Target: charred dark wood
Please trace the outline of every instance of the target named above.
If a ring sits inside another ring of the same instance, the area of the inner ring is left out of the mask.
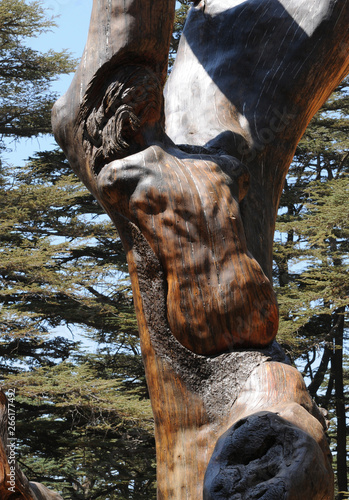
[[[218,441],[206,471],[204,485],[204,500],[255,500],[259,499],[268,500],[284,500],[288,499],[307,500],[322,500],[331,496],[333,484],[328,482],[330,463],[323,460],[323,452],[321,448],[311,436],[297,425],[293,425],[287,420],[272,412],[260,412],[248,416],[234,424]],[[303,411],[307,419],[309,416]]]

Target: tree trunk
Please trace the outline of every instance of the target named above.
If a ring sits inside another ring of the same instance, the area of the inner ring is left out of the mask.
[[[299,373],[290,367],[279,347],[273,342],[278,328],[278,311],[271,283],[273,233],[280,194],[296,146],[311,117],[349,70],[349,4],[344,0],[322,0],[309,6],[308,0],[259,0],[196,1],[190,12],[173,71],[167,84],[165,109],[162,93],[175,4],[175,0],[94,0],[89,35],[83,58],[67,94],[56,103],[52,116],[55,135],[74,169],[115,223],[127,254],[145,368],[155,420],[158,484],[158,499],[189,500],[234,498],[272,498],[325,500],[333,499],[333,479],[323,417],[311,400]],[[256,462],[265,473],[257,473],[248,464]],[[277,445],[285,435],[284,453]],[[235,456],[232,468],[227,456]],[[258,449],[253,446],[262,435]]]

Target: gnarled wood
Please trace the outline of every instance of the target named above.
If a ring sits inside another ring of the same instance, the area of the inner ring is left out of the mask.
[[[235,498],[246,500],[262,499],[267,500],[289,499],[306,500],[320,500],[331,497],[333,484],[328,481],[329,473],[329,464],[325,462],[321,448],[308,433],[304,432],[298,425],[294,425],[274,412],[261,412],[251,415],[233,425],[218,441],[205,474],[204,500],[225,500]],[[307,412],[299,406],[299,413],[308,416]]]
[[[204,484],[204,500],[223,500],[232,498],[233,492],[240,492],[242,500],[252,499],[275,500],[279,499],[318,500],[333,498],[333,473],[331,467],[332,459],[324,432],[327,424],[322,414],[309,396],[302,378],[297,370],[284,364],[270,362],[259,366],[254,370],[239,394],[230,416],[230,420],[234,424],[218,440],[206,472]]]
[[[149,29],[144,12],[139,18],[134,17],[129,31],[124,30],[125,17],[134,16],[137,11],[137,1],[128,2],[128,13],[113,15],[113,8],[105,21],[113,34],[104,40],[114,47],[112,58],[101,49],[99,58],[95,57],[94,32],[90,33],[83,59],[69,91],[55,106],[53,122],[60,125],[55,129],[57,140],[62,146],[76,171],[109,213],[116,211],[138,226],[141,230],[163,266],[167,282],[167,318],[173,334],[183,345],[199,354],[217,354],[238,346],[265,346],[276,336],[278,321],[276,300],[270,283],[256,261],[247,250],[239,206],[248,189],[248,172],[235,158],[222,154],[204,152],[200,155],[182,151],[174,146],[163,131],[163,113],[162,90],[164,66],[163,61],[168,54],[169,36],[172,24],[167,23],[167,33],[162,22],[164,18],[172,22],[173,16],[169,15],[171,3],[162,1],[147,14],[152,16]],[[147,52],[135,54],[136,41],[140,42],[142,29],[144,40],[152,39]],[[132,62],[139,61],[138,65],[128,65],[125,53]],[[95,3],[91,25],[97,16]],[[117,159],[132,155],[123,162]]]
[[[158,471],[158,499],[202,499],[205,472],[217,440],[228,430],[227,436],[219,441],[218,448],[231,450],[239,428],[263,429],[268,443],[276,443],[284,432],[298,442],[287,449],[295,461],[283,494],[285,499],[295,499],[293,484],[317,500],[317,489],[311,486],[315,480],[322,485],[325,500],[333,499],[333,480],[323,417],[313,404],[297,371],[287,366],[284,355],[273,341],[277,330],[277,307],[271,285],[272,239],[278,202],[286,172],[298,141],[313,114],[348,71],[349,5],[345,0],[323,0],[311,3],[306,0],[207,0],[195,3],[188,20],[175,66],[166,88],[166,132],[162,94],[175,0],[94,0],[89,36],[81,64],[66,95],[58,101],[53,112],[53,128],[73,168],[115,222],[127,254],[148,385],[155,417]],[[224,498],[250,498],[265,488],[265,480],[253,481],[253,490],[235,483]],[[300,474],[299,457],[304,447],[318,466],[311,475]],[[218,480],[211,462],[206,476],[205,493],[211,499]],[[279,493],[283,475],[272,475]],[[280,455],[280,471],[285,470],[287,453]],[[220,463],[222,454],[214,452],[213,462]]]
[[[179,47],[178,54],[165,91],[166,119],[166,132],[175,143],[208,147],[223,151],[237,158],[247,166],[251,175],[249,191],[241,204],[242,217],[248,248],[270,279],[272,268],[272,250],[275,220],[286,173],[292,160],[296,146],[311,118],[349,71],[349,16],[347,0],[224,0],[200,0],[190,12]]]
[[[101,173],[98,178],[99,197],[109,209],[116,210],[139,228],[159,260],[165,273],[167,285],[167,317],[171,331],[181,344],[198,354],[212,355],[221,353],[235,347],[266,346],[272,341],[277,332],[278,314],[276,299],[270,283],[257,262],[247,250],[239,204],[245,193],[248,175],[242,164],[228,156],[191,155],[171,146],[155,145],[126,159],[112,162]]]

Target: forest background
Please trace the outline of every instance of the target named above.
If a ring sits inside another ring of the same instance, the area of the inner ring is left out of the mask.
[[[56,0],[49,2],[54,11],[42,9],[46,2],[22,0],[0,0],[0,208],[0,383],[4,390],[16,390],[17,460],[30,480],[42,482],[59,492],[67,500],[139,500],[156,498],[156,469],[152,414],[146,385],[124,252],[115,230],[92,197],[72,173],[61,151],[51,146],[50,109],[57,96],[52,90],[62,74],[66,89],[76,62],[69,53],[41,49],[40,41],[47,31],[56,29],[52,15],[69,9],[68,2]],[[313,120],[299,145],[286,181],[278,218],[274,252],[274,284],[278,297],[281,321],[278,339],[305,378],[310,392],[320,406],[327,410],[330,423],[329,433],[337,481],[337,500],[348,498],[347,465],[348,431],[346,417],[348,398],[345,389],[348,383],[349,227],[348,179],[349,167],[349,79],[342,83]],[[178,1],[170,58],[170,68],[173,63],[179,38],[190,1]],[[29,147],[33,150],[24,164],[17,160]],[[72,9],[87,9],[81,2],[72,2]],[[10,150],[17,150],[11,162]]]

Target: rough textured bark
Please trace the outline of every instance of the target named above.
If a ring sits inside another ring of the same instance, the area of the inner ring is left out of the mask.
[[[89,35],[83,58],[67,94],[58,101],[53,112],[53,129],[73,168],[116,224],[127,254],[147,380],[155,418],[159,499],[219,499],[276,498],[306,500],[333,499],[333,478],[323,416],[312,401],[298,372],[290,366],[274,340],[277,330],[277,307],[271,285],[272,244],[276,213],[284,179],[298,141],[313,114],[348,71],[349,5],[345,0],[245,0],[208,0],[194,3],[185,28],[174,70],[167,84],[165,113],[162,94],[175,0],[94,0]],[[265,475],[257,473],[258,467],[271,469]],[[288,438],[281,451],[279,445],[284,435]],[[308,474],[303,471],[302,459],[306,459]],[[258,452],[252,453],[254,445],[259,439]],[[236,454],[243,441],[245,449]],[[247,480],[236,480],[237,473]],[[235,456],[232,470],[230,457]]]

